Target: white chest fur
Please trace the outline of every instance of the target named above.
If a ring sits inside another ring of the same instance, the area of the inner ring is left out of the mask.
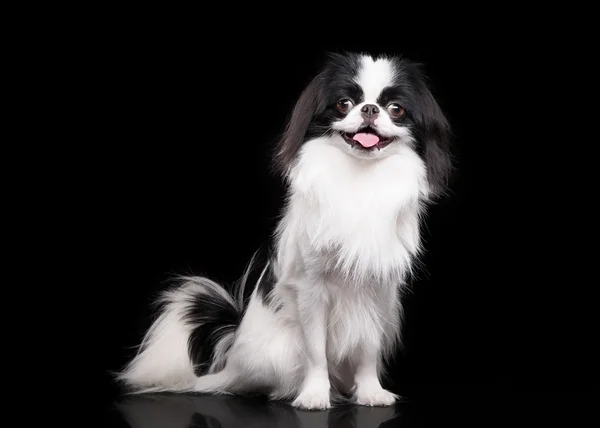
[[[420,200],[426,190],[425,166],[422,160],[407,146],[397,148],[393,155],[377,160],[357,159],[329,144],[326,139],[317,139],[304,144],[298,162],[290,174],[290,196],[286,212],[279,230],[279,260],[283,267],[300,264],[306,268],[318,268],[343,274],[358,282],[362,279],[396,280],[410,268],[410,260],[419,249],[419,215],[421,208]]]

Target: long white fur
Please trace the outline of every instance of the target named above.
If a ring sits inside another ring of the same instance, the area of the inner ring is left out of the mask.
[[[413,150],[410,130],[393,125],[387,114],[381,114],[377,124],[382,133],[395,136],[398,141],[380,150],[364,154],[351,149],[340,136],[316,138],[303,145],[297,161],[288,173],[288,198],[284,214],[276,232],[276,256],[272,263],[277,281],[273,291],[271,304],[265,305],[254,290],[243,319],[235,335],[227,339],[233,343],[227,353],[225,369],[196,378],[187,351],[187,340],[192,327],[183,323],[180,317],[189,301],[190,293],[215,292],[219,286],[206,279],[198,279],[166,296],[168,304],[146,337],[138,355],[120,377],[138,392],[166,390],[214,393],[239,393],[266,390],[273,399],[292,400],[295,407],[309,409],[325,409],[331,406],[331,388],[352,393],[357,403],[367,405],[391,405],[398,397],[383,389],[380,382],[383,359],[393,351],[399,339],[401,306],[399,292],[421,247],[419,225],[423,201],[427,200],[428,190],[425,164]],[[378,94],[391,82],[393,70],[387,60],[364,57],[357,82],[365,89],[366,101],[374,103]],[[357,127],[360,106],[355,106],[348,116],[333,127],[350,131]]]

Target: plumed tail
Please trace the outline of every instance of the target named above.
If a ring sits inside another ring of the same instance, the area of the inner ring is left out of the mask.
[[[233,343],[236,331],[243,316],[246,302],[245,295],[246,284],[256,258],[255,253],[243,275],[230,292],[215,282],[204,277],[185,276],[180,277],[176,286],[164,292],[157,301],[157,316],[145,335],[135,356],[123,370],[116,374],[116,379],[123,384],[129,393],[170,392],[183,392],[201,389],[206,392],[225,393],[226,384],[225,373],[220,376],[216,373],[224,367],[228,351]],[[198,377],[207,374],[200,383]]]

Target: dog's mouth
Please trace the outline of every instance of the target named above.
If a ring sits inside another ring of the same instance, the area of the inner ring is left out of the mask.
[[[380,150],[392,142],[393,138],[381,136],[371,127],[366,127],[355,133],[341,132],[342,136],[347,143],[354,148],[370,151],[375,149]]]

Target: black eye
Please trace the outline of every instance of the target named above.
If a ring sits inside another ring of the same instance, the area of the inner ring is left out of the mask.
[[[405,110],[400,104],[396,103],[392,103],[388,105],[387,110],[390,115],[395,118],[399,118],[404,116],[405,114]]]
[[[337,102],[337,108],[340,112],[345,113],[347,113],[353,106],[354,105],[351,100],[347,99],[343,99]]]

